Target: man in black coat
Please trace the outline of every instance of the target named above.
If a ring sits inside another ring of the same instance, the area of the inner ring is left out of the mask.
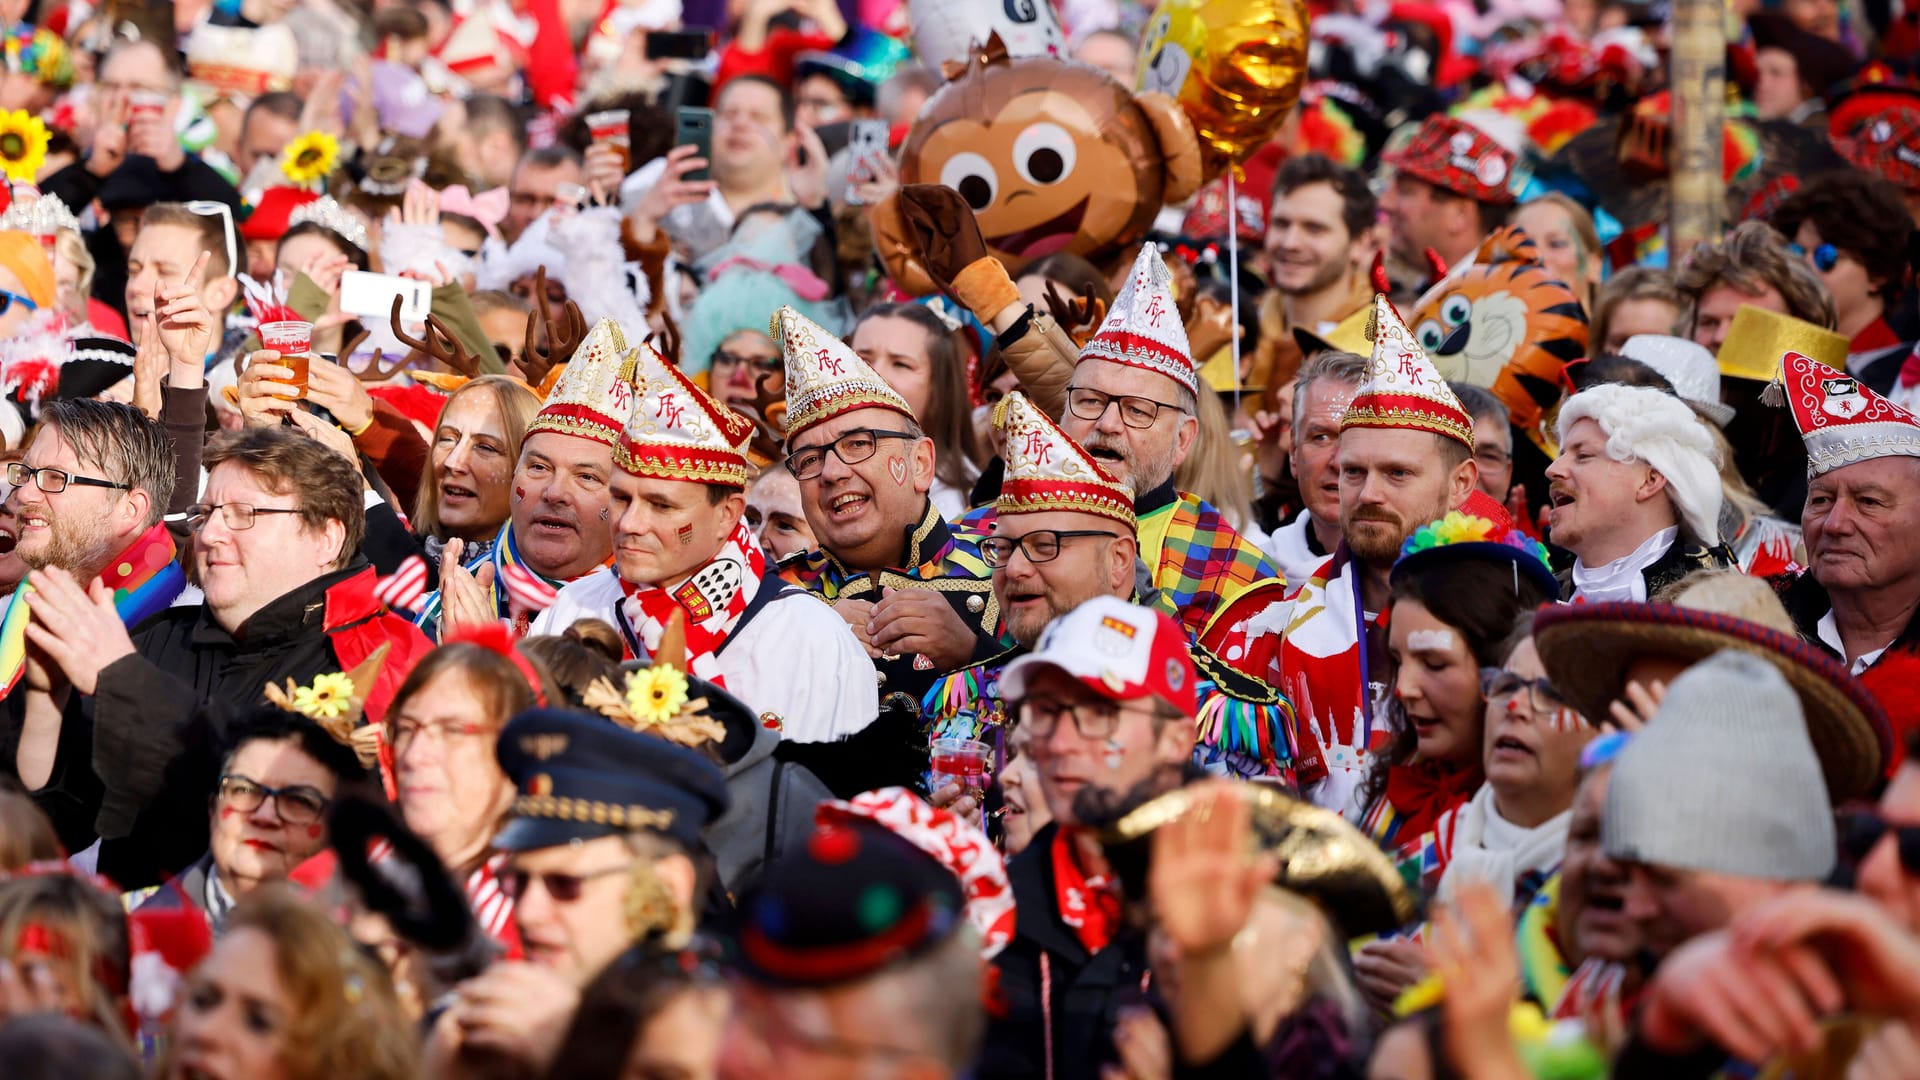
[[[46,655],[73,697],[51,728],[36,724],[22,732],[15,755],[25,782],[71,847],[102,839],[97,868],[126,888],[149,886],[182,869],[207,849],[207,799],[217,780],[219,747],[269,682],[311,685],[318,674],[350,670],[387,644],[389,654],[367,703],[367,719],[378,721],[400,678],[431,645],[409,622],[388,612],[373,594],[376,574],[359,554],[365,526],[362,479],[349,459],[304,434],[277,428],[257,428],[216,438],[203,458],[209,474],[202,501],[188,512],[195,539],[192,566],[206,603],[168,609],[129,633],[104,590],[86,591],[60,571],[36,572],[29,641]]]
[[[1014,940],[995,959],[1005,1008],[990,1024],[976,1075],[981,1080],[1003,1077],[1097,1078],[1112,1054],[1111,1035],[1122,1007],[1140,1002],[1147,965],[1141,940],[1121,933],[1119,888],[1096,837],[1083,825],[1094,815],[1108,815],[1130,801],[1178,788],[1195,746],[1196,676],[1182,628],[1167,615],[1108,596],[1088,601],[1051,624],[1033,653],[1008,665],[1000,688],[1018,710],[1026,751],[1034,757],[1040,788],[1054,819],[1008,867],[1018,915]]]

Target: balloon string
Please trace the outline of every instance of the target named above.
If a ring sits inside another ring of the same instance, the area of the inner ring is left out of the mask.
[[[1228,236],[1229,276],[1231,315],[1229,350],[1234,378],[1234,402],[1236,411],[1241,408],[1244,381],[1240,376],[1240,355],[1238,347],[1240,308],[1240,296],[1238,276],[1238,210],[1235,175],[1236,167],[1230,163],[1226,171],[1229,227]]]

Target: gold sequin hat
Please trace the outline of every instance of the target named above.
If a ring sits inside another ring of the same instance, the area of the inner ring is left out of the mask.
[[[1385,296],[1376,295],[1371,323],[1372,352],[1367,377],[1342,418],[1341,429],[1365,427],[1424,430],[1456,440],[1472,450],[1472,420]]]
[[[1005,435],[1005,477],[996,503],[999,514],[1071,511],[1100,515],[1125,526],[1131,534],[1137,527],[1132,490],[1105,471],[1091,456],[1018,390],[1007,396],[998,416],[998,426]]]
[[[1743,304],[1736,312],[1717,354],[1719,369],[1724,376],[1767,382],[1774,380],[1779,373],[1779,359],[1788,352],[1798,353],[1837,371],[1844,372],[1850,343],[1847,337],[1809,322],[1780,313]]]
[[[783,350],[786,372],[786,437],[790,442],[797,434],[830,418],[861,409],[880,408],[894,411],[918,423],[908,403],[846,344],[794,309],[783,304],[772,318],[769,334]]]
[[[529,436],[545,431],[589,439],[611,447],[618,446],[637,399],[638,352],[629,346],[619,325],[609,318],[598,321],[550,390],[544,404],[525,432]]]
[[[615,465],[635,476],[744,488],[748,480],[747,446],[755,429],[752,421],[719,403],[649,345],[643,342],[637,349],[638,401],[615,449]]]

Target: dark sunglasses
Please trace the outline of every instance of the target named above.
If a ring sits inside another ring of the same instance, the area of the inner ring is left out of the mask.
[[[537,878],[548,896],[557,903],[571,903],[580,900],[586,881],[617,874],[627,873],[632,867],[631,863],[612,866],[584,874],[549,873],[534,873],[510,867],[499,876],[500,886],[509,899],[517,901],[525,894],[528,885]]]
[[[1837,264],[1840,252],[1832,243],[1823,243],[1811,250],[1811,262],[1822,273],[1831,272]],[[1790,252],[1803,258],[1808,257],[1809,252],[1798,244],[1794,243],[1788,245]]]
[[[1872,810],[1841,815],[1838,840],[1841,851],[1856,863],[1863,861],[1884,836],[1890,832],[1895,835],[1900,862],[1904,872],[1911,875],[1920,875],[1920,825],[1892,825]]]

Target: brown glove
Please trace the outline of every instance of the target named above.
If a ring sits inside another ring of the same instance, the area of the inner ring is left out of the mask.
[[[869,226],[873,242],[874,252],[897,287],[912,297],[935,294],[939,290],[930,279],[921,260],[921,254],[915,246],[914,231],[902,220],[900,194],[895,191],[870,208]]]
[[[899,213],[902,223],[930,278],[944,292],[950,292],[955,278],[971,264],[989,255],[972,209],[957,191],[944,185],[913,184],[904,186],[899,191]]]

